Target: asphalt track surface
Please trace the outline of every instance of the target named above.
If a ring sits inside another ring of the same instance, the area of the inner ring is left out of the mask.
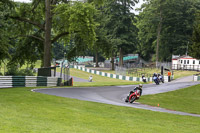
[[[131,103],[133,104],[127,103],[124,102],[124,101],[128,93],[136,87],[136,85],[126,85],[122,86],[115,86],[95,87],[79,87],[61,88],[57,88],[37,89],[31,91],[33,91],[46,94],[76,99],[80,100],[96,102],[115,105],[119,106],[123,106],[136,108],[154,111],[156,111],[175,114],[192,116],[199,117],[200,117],[200,115],[196,114],[192,114],[178,111],[165,109],[163,108],[146,105],[141,104],[137,102]],[[144,84],[143,87],[143,95],[148,95],[162,93],[179,89],[184,88],[195,85],[200,84],[200,82],[192,82],[192,78],[188,77],[183,80],[180,79],[175,81],[158,85],[152,84]]]

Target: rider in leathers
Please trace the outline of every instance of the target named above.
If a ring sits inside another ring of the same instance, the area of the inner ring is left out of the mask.
[[[134,90],[135,91],[130,91],[130,95],[129,96],[134,92],[137,90],[141,91],[140,92],[140,97],[142,94],[142,84],[140,84],[139,87],[135,87]]]

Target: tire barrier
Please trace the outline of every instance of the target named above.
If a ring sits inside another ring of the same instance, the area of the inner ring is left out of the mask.
[[[193,81],[200,81],[200,74],[196,74],[198,75],[193,75]]]
[[[45,86],[60,86],[61,84],[61,80],[63,79],[56,77],[51,77],[35,76],[0,76],[0,88],[4,88],[19,87],[28,87]]]
[[[90,69],[80,66],[74,66],[71,68],[79,69],[79,70],[94,74],[95,74],[107,77],[112,78],[124,80],[132,81],[136,81],[143,82],[141,77],[133,77],[120,75],[108,73],[94,70]],[[147,82],[152,82],[152,78],[146,78]]]

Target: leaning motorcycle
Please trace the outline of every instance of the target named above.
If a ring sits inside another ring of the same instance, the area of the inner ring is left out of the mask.
[[[142,81],[145,82],[146,82],[146,78],[144,77],[142,77]]]
[[[153,79],[157,86],[158,84],[159,86],[159,81],[158,77],[154,76]]]
[[[140,95],[140,90],[136,90],[135,92],[130,92],[130,93],[125,100],[125,102],[128,102],[133,103],[134,101],[139,99]]]
[[[159,76],[159,81],[163,83],[164,83],[164,80],[162,76]]]

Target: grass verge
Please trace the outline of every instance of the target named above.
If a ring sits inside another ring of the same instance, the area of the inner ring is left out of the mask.
[[[191,113],[198,114],[200,114],[200,96],[199,98],[200,90],[200,85],[196,85],[191,87],[190,87],[174,91],[170,92],[153,95],[150,95],[142,96],[140,100],[138,101],[141,103],[150,105],[155,106],[160,105],[160,107],[169,109],[174,110]]]
[[[32,88],[11,88],[9,89],[0,89],[0,133],[20,133],[24,132],[39,133],[77,133],[81,132],[88,133],[125,133],[129,132],[142,133],[149,133],[153,132],[160,133],[171,133],[169,132],[177,133],[200,132],[200,118],[196,117],[187,116],[183,116],[165,113],[156,112],[132,108],[116,106],[98,103],[82,101],[54,96],[31,92],[30,89]]]
[[[88,80],[90,75],[94,76],[93,77],[93,82],[74,82],[74,86],[109,86],[124,85],[129,85],[138,84],[142,82],[136,82],[123,80],[111,78],[106,77],[94,74],[93,74],[86,72],[76,69],[72,69],[74,68],[70,69],[70,75],[76,77],[83,79]]]
[[[161,73],[161,70],[156,68],[145,68],[139,69],[138,67],[137,72],[138,73],[134,73],[134,72],[130,74],[127,73],[127,76],[140,77],[141,77],[141,73],[146,74],[153,76],[153,73]],[[185,71],[181,70],[173,70],[174,78],[175,79],[187,76],[193,75],[198,73],[200,72],[194,71],[189,71],[183,70]],[[115,71],[107,70],[103,70],[103,72],[105,72],[115,74]],[[167,76],[167,72],[169,71],[165,71],[164,75]]]

